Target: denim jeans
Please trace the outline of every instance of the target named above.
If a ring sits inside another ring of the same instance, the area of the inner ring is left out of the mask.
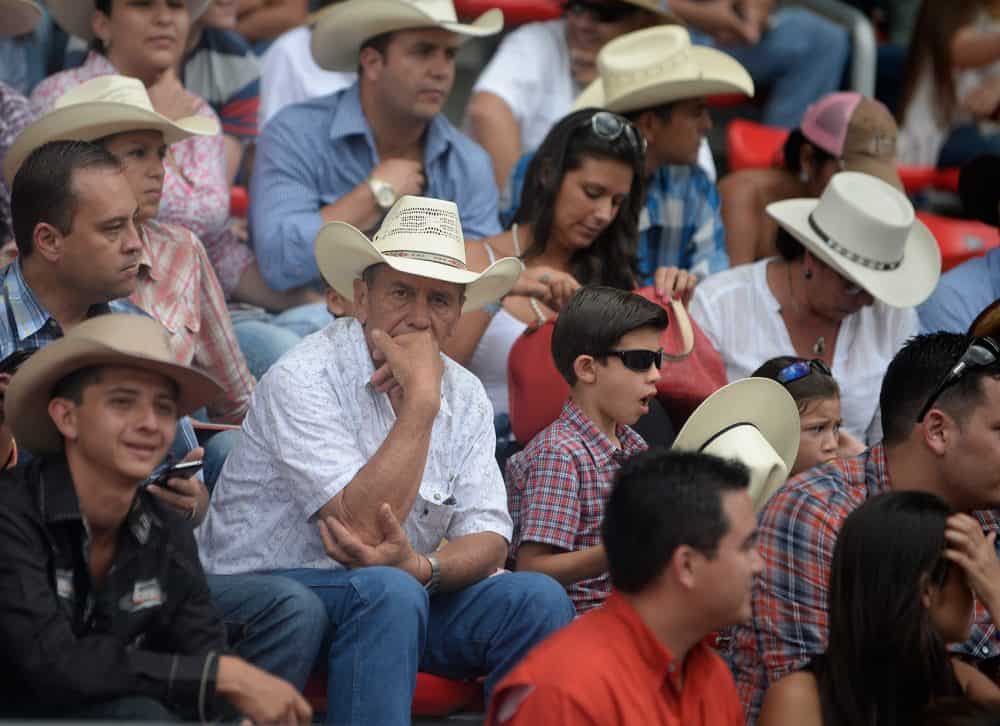
[[[1000,134],[984,132],[978,124],[968,123],[954,127],[944,143],[939,153],[937,164],[938,168],[953,168],[962,166],[978,156],[984,154],[1000,154]]]
[[[285,352],[298,343],[301,338],[319,330],[331,322],[333,318],[327,310],[324,302],[297,306],[276,315],[259,308],[231,308],[230,312],[237,338],[251,374],[259,380],[263,375]]]
[[[288,681],[301,691],[313,667],[328,626],[324,604],[310,589],[290,579],[262,574],[206,575],[213,602],[220,611],[230,636],[230,644],[239,656],[256,666]]]
[[[783,8],[771,15],[769,28],[756,45],[736,45],[719,47],[741,63],[751,75],[759,93],[764,86],[769,88],[768,99],[764,109],[763,122],[769,125],[787,128],[797,127],[806,108],[822,96],[839,89],[850,47],[849,35],[845,28],[806,9],[800,8]],[[714,40],[704,33],[692,32],[692,41],[697,44],[715,46]]]
[[[324,602],[332,629],[328,659],[328,724],[376,724],[387,726],[410,724],[411,705],[418,670],[460,680],[486,675],[486,691],[489,695],[496,683],[537,643],[572,620],[576,613],[562,586],[547,576],[536,573],[507,573],[485,579],[458,591],[428,596],[423,586],[407,573],[392,567],[372,567],[352,570],[295,569],[279,573],[311,587]]]

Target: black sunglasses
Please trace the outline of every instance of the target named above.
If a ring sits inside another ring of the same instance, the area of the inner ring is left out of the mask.
[[[828,376],[832,376],[832,372],[825,362],[819,359],[797,361],[782,368],[777,375],[777,380],[781,383],[786,385],[809,375],[815,371]]]
[[[621,2],[615,2],[611,4],[606,4],[584,0],[568,0],[564,5],[564,9],[568,14],[579,15],[589,11],[597,23],[608,24],[619,22],[635,14],[640,8]]]
[[[646,349],[633,349],[629,350],[611,350],[606,352],[603,357],[608,357],[613,356],[619,358],[625,367],[636,372],[643,372],[648,371],[650,367],[654,365],[658,369],[662,368],[663,354],[663,350],[661,349],[655,351]]]
[[[1000,359],[1000,345],[993,339],[989,337],[977,337],[972,339],[966,350],[937,386],[921,409],[917,417],[917,422],[922,423],[926,415],[943,392],[949,387],[957,383],[970,371],[984,368],[996,364]]]
[[[645,138],[632,123],[623,117],[608,111],[598,111],[589,118],[580,122],[579,128],[589,128],[590,132],[599,138],[609,142],[613,142],[624,136],[632,151],[639,158],[643,158],[646,150],[646,142]]]

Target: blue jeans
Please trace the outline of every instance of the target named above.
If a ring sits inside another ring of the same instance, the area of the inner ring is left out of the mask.
[[[259,574],[206,575],[213,602],[220,611],[230,636],[230,643],[239,656],[256,666],[288,681],[301,691],[313,667],[328,626],[324,603],[309,589],[287,578]]]
[[[952,168],[961,166],[982,154],[1000,154],[1000,134],[994,133],[983,133],[976,123],[967,123],[953,128],[940,150],[937,164],[938,168]]]
[[[327,310],[325,303],[314,303],[295,307],[278,314],[272,314],[260,308],[232,308],[230,312],[237,338],[251,374],[259,380],[263,375],[285,352],[298,343],[301,338],[319,330],[331,322],[333,318]]]
[[[800,8],[784,8],[771,15],[769,28],[757,44],[725,46],[719,48],[741,63],[751,75],[759,94],[762,87],[769,87],[768,99],[764,109],[763,122],[769,125],[790,128],[797,127],[806,108],[822,96],[839,89],[850,46],[850,38],[845,28],[806,9]],[[704,33],[692,32],[692,40],[697,44],[715,46],[714,40]]]
[[[392,567],[372,567],[352,570],[295,569],[279,573],[310,586],[323,601],[333,630],[329,643],[328,700],[327,724],[377,724],[386,726],[410,724],[411,705],[418,670],[455,679],[471,678],[486,675],[486,694],[535,644],[571,621],[576,613],[563,588],[553,579],[537,573],[509,573],[485,579],[459,591],[428,596],[421,584],[407,573]]]

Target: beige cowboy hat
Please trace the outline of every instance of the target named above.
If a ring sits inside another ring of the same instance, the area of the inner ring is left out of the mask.
[[[42,17],[42,11],[38,4],[30,0],[0,0],[0,18],[4,18],[0,24],[0,37],[10,37],[22,35],[32,32]]]
[[[724,458],[738,460],[751,470],[750,493],[755,511],[759,512],[770,497],[785,481],[795,462],[800,442],[800,417],[795,400],[781,384],[768,378],[751,377],[735,381],[720,389],[700,404],[682,428],[673,444],[672,449],[711,454]]]
[[[893,307],[908,308],[922,303],[936,287],[941,272],[941,254],[935,239],[925,225],[916,219],[911,203],[902,192],[880,179],[860,172],[844,171],[833,176],[819,199],[790,199],[769,204],[766,209],[773,218],[818,258],[877,299]]]
[[[596,57],[600,76],[583,91],[574,104],[574,109],[597,107],[620,113],[625,113],[658,106],[669,102],[714,94],[739,93],[752,96],[755,90],[752,78],[743,66],[727,54],[712,48],[692,45],[687,29],[677,25],[659,25],[623,35],[607,43]]]
[[[384,263],[401,272],[465,285],[465,300],[463,311],[474,310],[505,295],[512,287],[523,269],[522,262],[512,257],[500,259],[480,274],[467,269],[463,235],[457,207],[454,202],[424,197],[404,195],[393,205],[372,241],[351,225],[341,222],[330,222],[320,230],[315,241],[315,253],[319,269],[325,280],[341,295],[351,300],[354,296],[353,284],[369,266]]]
[[[317,21],[311,37],[311,52],[318,66],[330,71],[352,71],[357,69],[360,50],[365,41],[378,35],[402,30],[433,27],[440,28],[463,36],[482,37],[499,33],[503,27],[503,12],[496,8],[489,10],[469,24],[459,22],[452,0],[347,0],[324,11]]]
[[[124,366],[158,373],[175,382],[178,388],[178,408],[181,415],[189,413],[218,398],[222,392],[221,387],[208,375],[177,363],[169,347],[165,328],[157,321],[144,315],[115,313],[88,319],[74,328],[62,338],[47,345],[30,357],[11,379],[5,398],[5,413],[17,443],[35,455],[62,450],[62,436],[48,414],[48,404],[57,385],[71,373],[91,366]]]
[[[968,332],[969,336],[980,337],[990,337],[996,340],[1000,340],[1000,300],[995,300],[981,311],[970,325]]]
[[[219,133],[219,124],[213,117],[193,116],[172,121],[154,110],[145,87],[139,79],[118,75],[106,75],[92,79],[69,90],[57,99],[52,110],[22,130],[15,140],[4,159],[3,172],[5,180],[10,184],[17,171],[31,152],[48,142],[62,140],[93,141],[113,134],[144,130],[155,130],[163,133],[165,143],[171,144],[196,135],[214,135]]]
[[[46,5],[56,23],[69,34],[89,42],[95,38],[92,28],[91,21],[96,8],[95,0],[47,0]],[[192,23],[198,19],[209,7],[211,0],[185,0]]]

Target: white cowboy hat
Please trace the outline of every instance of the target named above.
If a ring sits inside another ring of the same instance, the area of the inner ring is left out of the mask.
[[[0,37],[10,37],[22,35],[32,32],[42,17],[42,11],[38,4],[30,0],[0,0],[0,17],[4,18],[0,24]]]
[[[766,211],[814,255],[877,299],[893,307],[907,308],[921,304],[936,287],[941,272],[941,255],[936,240],[923,223],[916,219],[912,205],[903,193],[880,179],[865,173],[846,171],[834,175],[819,199],[790,199],[769,204]]]
[[[353,284],[369,266],[384,263],[401,272],[465,285],[465,303],[462,311],[474,310],[505,295],[512,288],[524,267],[518,259],[510,257],[498,260],[480,274],[467,269],[464,240],[457,207],[454,202],[424,197],[404,195],[393,205],[372,241],[351,225],[341,222],[330,222],[320,230],[315,241],[315,253],[319,269],[325,280],[339,293],[348,299],[354,298]]]
[[[92,366],[123,366],[155,372],[175,382],[178,388],[178,412],[183,416],[219,398],[222,388],[208,375],[177,363],[170,349],[165,328],[157,321],[144,315],[119,313],[96,316],[81,323],[63,337],[47,345],[29,358],[12,377],[5,398],[5,414],[18,444],[35,454],[62,450],[61,434],[48,414],[48,404],[56,385],[73,372]]]
[[[574,109],[595,107],[623,113],[654,107],[677,100],[726,93],[740,93],[752,96],[754,92],[753,80],[744,67],[727,54],[712,48],[692,45],[687,29],[676,25],[660,25],[632,32],[609,41],[600,51],[597,58],[599,77],[584,90],[574,103]]]
[[[4,159],[3,175],[9,186],[20,167],[32,151],[51,141],[66,140],[93,141],[113,134],[143,130],[162,131],[166,145],[197,135],[214,135],[219,133],[219,124],[213,117],[193,116],[172,121],[154,110],[145,87],[138,79],[117,75],[108,75],[94,78],[69,90],[57,99],[54,109],[23,129],[16,138]]]
[[[311,38],[311,52],[318,66],[326,70],[341,71],[352,71],[357,69],[360,50],[365,41],[376,36],[401,30],[436,27],[464,36],[482,37],[499,33],[503,27],[503,12],[496,8],[487,11],[470,24],[459,23],[452,0],[347,0],[324,11],[314,27]]]
[[[700,404],[684,425],[673,444],[673,449],[705,453],[739,461],[751,469],[750,493],[755,510],[759,512],[770,497],[785,481],[795,462],[800,442],[800,419],[797,405],[784,386],[771,379],[752,377],[735,381],[720,389]]]
[[[69,34],[89,42],[95,38],[92,28],[91,21],[96,8],[95,0],[47,0],[46,5],[56,23]],[[209,7],[211,0],[185,0],[192,23],[198,19]]]

